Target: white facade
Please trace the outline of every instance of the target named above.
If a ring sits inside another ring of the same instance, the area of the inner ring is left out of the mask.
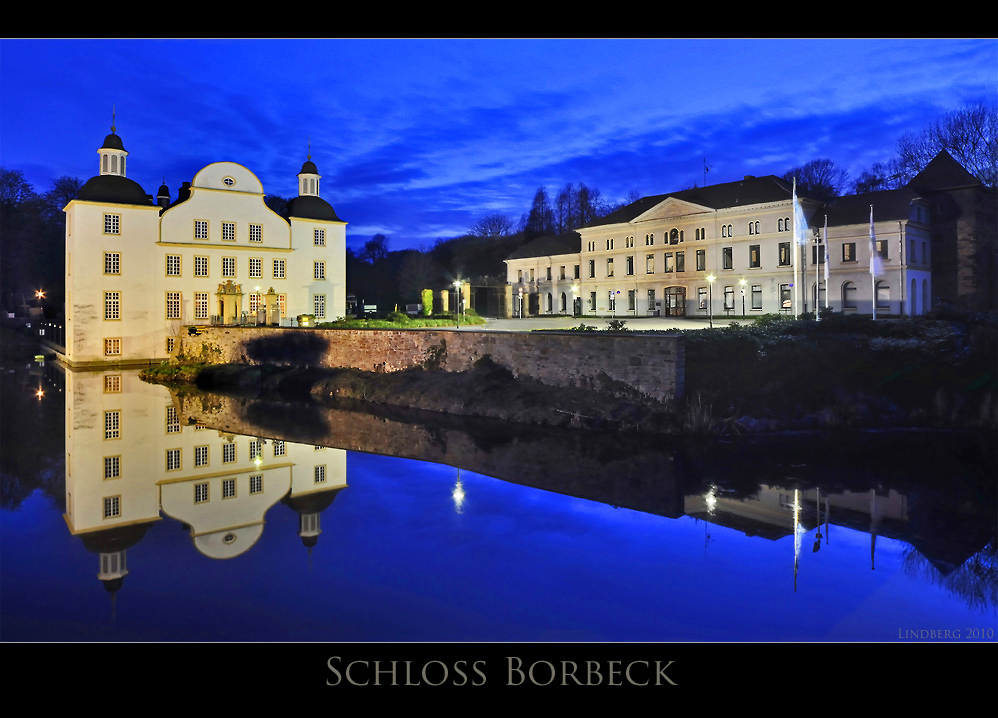
[[[345,224],[319,195],[319,176],[314,164],[307,160],[298,176],[299,196],[289,202],[287,219],[264,204],[264,187],[249,169],[234,162],[217,162],[204,167],[171,205],[166,187],[161,187],[158,205],[136,183],[125,178],[125,153],[119,137],[111,132],[100,151],[100,174],[86,183],[77,198],[66,206],[66,362],[73,366],[150,361],[167,358],[187,326],[214,324],[255,324],[290,325],[298,315],[314,315],[319,322],[345,315]]]
[[[872,314],[872,297],[877,293],[877,314],[923,314],[931,308],[931,269],[929,249],[928,203],[905,189],[839,198],[828,204],[804,198],[797,199],[807,224],[804,246],[795,244],[793,189],[782,180],[771,176],[644,198],[577,232],[580,251],[561,254],[531,253],[530,244],[507,260],[508,281],[512,286],[514,314],[522,303],[525,314],[571,313],[575,298],[582,316],[748,316],[782,312],[793,315],[813,311],[816,302],[837,312]],[[875,279],[870,272],[871,245],[869,213],[871,204],[882,271]],[[828,277],[826,290],[824,245],[828,245]]]

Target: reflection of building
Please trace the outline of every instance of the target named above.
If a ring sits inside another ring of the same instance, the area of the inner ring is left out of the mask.
[[[827,204],[807,198],[798,198],[807,224],[803,259],[794,248],[793,186],[776,176],[748,177],[738,181],[642,198],[573,233],[559,237],[543,237],[525,245],[507,259],[507,279],[512,288],[514,314],[522,297],[524,314],[571,313],[575,298],[582,314],[626,316],[708,316],[813,311],[816,302],[837,312],[871,314],[875,295],[877,314],[921,315],[932,308],[935,296],[956,303],[993,303],[995,227],[994,193],[987,190],[944,152],[907,186],[901,189],[838,197]],[[875,282],[871,274],[870,221],[872,204],[876,246],[882,269]],[[947,267],[941,285],[932,285],[937,258]],[[825,244],[828,258],[828,287],[825,278]]]
[[[233,434],[182,423],[169,392],[163,387],[142,382],[134,370],[66,372],[66,522],[71,533],[100,558],[99,578],[110,592],[119,589],[128,571],[127,550],[141,541],[153,524],[168,516],[187,527],[196,550],[209,557],[223,559],[239,555],[250,549],[263,533],[267,513],[284,502],[309,521],[308,547],[315,545],[320,514],[346,485],[346,451],[336,449]]]
[[[345,224],[319,195],[320,174],[309,158],[298,173],[298,196],[287,203],[286,217],[275,213],[264,202],[264,189],[255,175],[237,162],[216,162],[201,169],[171,203],[167,186],[162,186],[155,201],[125,173],[127,151],[113,129],[99,150],[101,172],[83,185],[77,198],[66,206],[66,325],[65,360],[72,366],[164,358],[178,349],[184,326],[201,324],[287,324],[298,315],[315,315],[319,320],[345,314]]]

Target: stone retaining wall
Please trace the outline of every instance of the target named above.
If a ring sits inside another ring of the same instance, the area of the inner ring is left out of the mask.
[[[682,335],[592,332],[513,332],[434,330],[298,329],[267,327],[209,327],[198,336],[183,336],[182,352],[189,357],[220,363],[272,364],[348,368],[377,372],[394,372],[418,366],[454,371],[466,371],[485,355],[517,376],[526,376],[553,386],[606,387],[608,383],[621,382],[658,401],[682,395],[684,379],[684,347]]]

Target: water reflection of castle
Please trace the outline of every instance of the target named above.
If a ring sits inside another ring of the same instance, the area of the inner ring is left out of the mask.
[[[198,551],[211,558],[226,559],[246,553],[264,532],[267,513],[279,502],[299,515],[298,535],[310,551],[321,533],[320,515],[346,485],[346,454],[345,450],[221,432],[196,424],[183,424],[167,388],[142,382],[136,371],[122,370],[83,372],[67,370],[65,378],[66,416],[66,524],[88,550],[99,555],[99,578],[110,593],[118,590],[128,572],[127,550],[141,541],[153,524],[166,518],[183,523]]]

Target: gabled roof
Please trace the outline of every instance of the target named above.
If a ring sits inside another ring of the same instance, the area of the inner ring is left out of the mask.
[[[524,244],[508,256],[507,260],[526,258],[572,254],[579,254],[581,250],[581,235],[573,231],[559,235],[548,235],[539,237]]]
[[[665,194],[644,197],[587,225],[593,227],[632,221],[668,198],[672,198],[714,210],[789,200],[792,196],[792,186],[782,179],[773,175],[759,177],[747,176],[741,180],[715,185],[693,188]]]
[[[823,222],[822,214],[827,215],[829,226],[839,226],[868,223],[870,216],[870,206],[873,206],[874,222],[909,219],[911,211],[911,203],[921,195],[909,187],[899,189],[878,191],[855,195],[847,195],[835,198],[822,210],[818,211],[811,219],[811,225],[820,226]]]

